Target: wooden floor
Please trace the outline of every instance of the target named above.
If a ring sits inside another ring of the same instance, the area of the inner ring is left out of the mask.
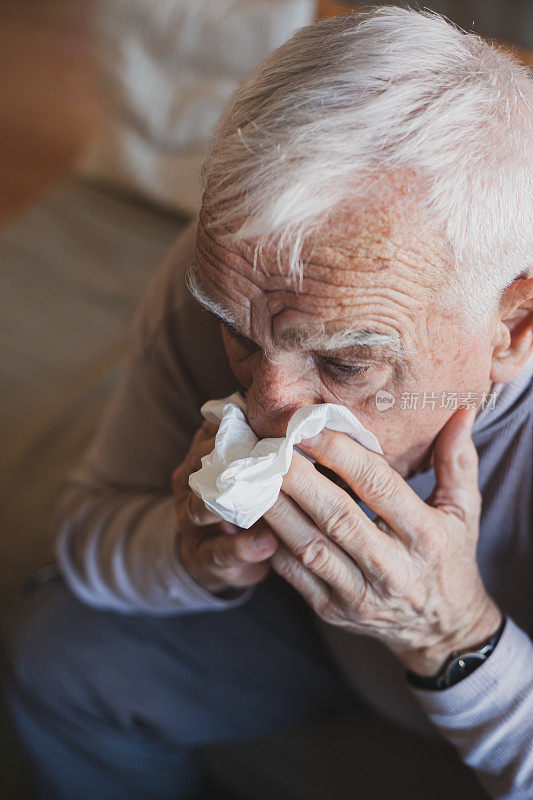
[[[0,186],[0,225],[17,215],[23,208],[36,199],[49,185],[67,171],[97,122],[98,108],[93,62],[90,53],[89,3],[84,0],[0,0]]]

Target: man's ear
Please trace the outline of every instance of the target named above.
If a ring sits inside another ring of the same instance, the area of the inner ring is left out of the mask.
[[[494,346],[492,358],[491,379],[494,383],[505,383],[511,381],[518,376],[528,358],[533,352],[533,276],[517,277],[504,291],[500,301],[497,322],[494,337]]]

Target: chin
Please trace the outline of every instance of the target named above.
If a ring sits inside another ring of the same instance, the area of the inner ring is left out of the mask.
[[[396,454],[392,456],[387,454],[386,449],[384,452],[384,457],[389,465],[400,474],[402,478],[406,479],[417,473],[426,469],[430,466],[432,451],[431,445],[424,445],[411,448],[403,454],[400,455]]]

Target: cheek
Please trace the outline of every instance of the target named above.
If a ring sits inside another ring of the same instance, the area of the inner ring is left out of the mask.
[[[434,388],[450,391],[465,392],[478,392],[486,390],[489,379],[492,351],[490,339],[490,330],[479,330],[473,336],[472,323],[467,319],[457,315],[453,317],[437,317],[431,329],[424,361],[425,371],[423,378],[426,385],[420,388],[430,390]]]
[[[436,404],[435,408],[407,409],[398,404],[386,411],[374,408],[369,410],[366,420],[368,426],[378,438],[384,450],[397,453],[412,447],[421,447],[428,446],[446,422],[453,412],[447,409],[441,408]]]
[[[422,463],[436,437],[459,405],[463,402],[474,402],[479,406],[484,392],[489,392],[491,385],[489,378],[490,359],[486,358],[484,352],[460,352],[428,358],[419,365],[417,379],[411,378],[397,385],[389,384],[382,388],[389,395],[379,403],[379,392],[366,399],[363,404],[351,406],[361,420],[378,438],[388,462],[403,475],[407,474]]]
[[[401,406],[401,402],[397,400],[394,405],[385,410],[376,407],[375,398],[371,398],[362,408],[353,408],[354,413],[359,417],[363,425],[369,429],[379,440],[386,462],[404,478],[422,468],[427,461],[433,441],[452,413],[446,409],[439,408],[437,403],[434,409],[429,407],[409,410]]]

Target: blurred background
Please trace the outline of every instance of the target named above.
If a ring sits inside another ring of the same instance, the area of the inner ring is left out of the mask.
[[[347,11],[352,4],[309,0],[0,0],[0,333],[2,344],[2,392],[0,424],[0,621],[5,630],[23,588],[34,571],[51,560],[52,510],[67,471],[76,463],[119,376],[133,314],[148,281],[174,238],[195,212],[200,200],[198,175],[209,134],[232,91],[262,59],[297,28],[318,18]],[[462,26],[519,49],[520,59],[533,64],[533,0],[446,0],[422,4],[443,13]],[[0,715],[3,797],[26,797],[25,765],[13,744],[5,714]],[[290,796],[325,796],[318,780]]]
[[[440,0],[424,2],[400,2],[392,3],[378,3],[382,5],[393,5],[432,9],[444,15],[466,30],[471,30],[485,37],[496,39],[505,42],[514,43],[525,49],[533,49],[533,3],[529,0]],[[353,2],[342,5],[357,5]]]
[[[191,36],[191,50],[200,31],[176,31],[184,16],[197,18],[217,7],[234,16],[245,14],[245,7],[272,6],[271,17],[287,17],[286,28],[307,16],[326,16],[360,8],[362,4],[347,0],[222,0],[115,0],[0,0],[0,66],[2,70],[0,120],[1,149],[0,166],[3,190],[0,196],[0,225],[15,215],[42,185],[46,185],[70,166],[81,148],[94,135],[97,124],[101,90],[108,90],[106,83],[113,68],[102,48],[110,45],[110,28],[118,24],[124,25],[122,36],[115,30],[118,39],[137,37],[136,65],[122,63],[123,68],[141,71],[154,66],[147,59],[150,49],[159,45],[152,35],[159,22],[161,38],[165,20],[172,23],[168,36],[181,40],[173,45],[159,41],[161,63],[168,62],[168,50],[183,47],[183,37]],[[460,26],[526,51],[533,51],[533,0],[432,0],[422,3],[398,1],[379,4],[430,8],[444,14]],[[254,66],[253,59],[244,55],[242,72]],[[261,53],[269,46],[266,32]],[[306,14],[303,6],[316,9]],[[115,70],[120,70],[115,53]],[[531,52],[522,55],[531,61]],[[152,23],[144,28],[149,17]]]

